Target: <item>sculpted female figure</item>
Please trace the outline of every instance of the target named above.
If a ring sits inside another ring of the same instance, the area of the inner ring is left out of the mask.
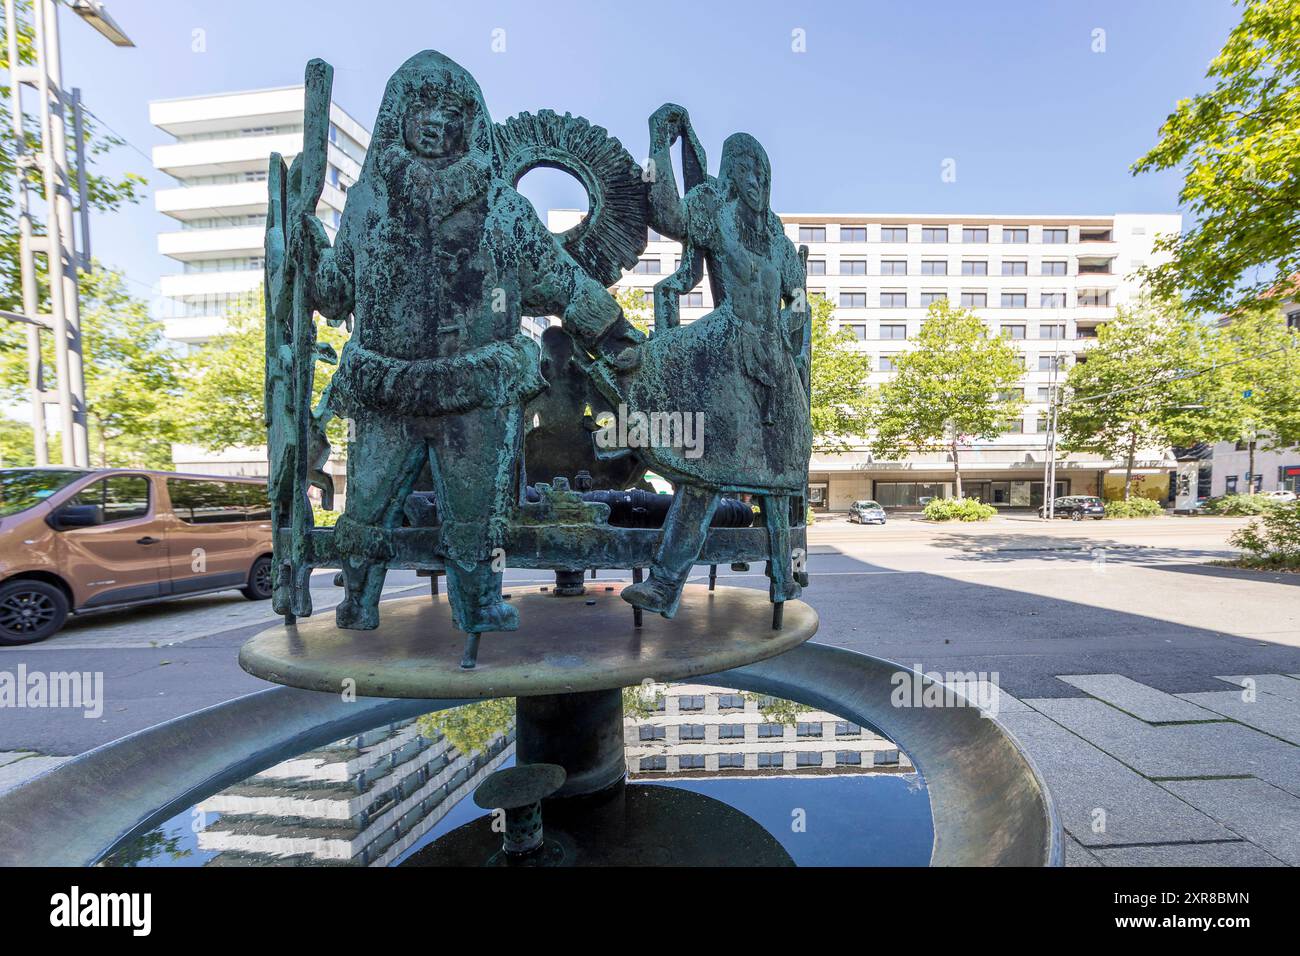
[[[669,151],[675,139],[690,133],[686,110],[668,103],[651,117],[650,223],[657,231],[684,244],[682,272],[698,279],[698,256],[705,262],[716,309],[687,326],[680,326],[656,304],[656,334],[640,348],[641,364],[620,396],[630,412],[704,413],[702,453],[679,444],[638,449],[651,468],[674,483],[676,494],[648,580],[625,589],[621,596],[631,604],[672,617],[686,578],[699,553],[721,492],[748,492],[759,499],[770,538],[771,599],[778,604],[799,594],[790,572],[789,530],[791,498],[804,496],[811,445],[806,370],[800,357],[804,325],[808,319],[804,263],[769,206],[771,177],[767,155],[754,137],[738,132],[725,140],[718,177],[707,177],[681,197],[675,179]]]

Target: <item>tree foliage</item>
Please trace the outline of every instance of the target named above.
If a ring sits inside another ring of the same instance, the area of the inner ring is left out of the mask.
[[[263,404],[265,373],[265,316],[260,290],[226,311],[227,330],[205,343],[189,359],[183,416],[188,440],[211,452],[218,452],[234,447],[256,448],[267,443]],[[345,331],[320,320],[317,331],[318,338],[340,351],[347,338]],[[318,363],[315,374],[313,406],[317,403],[333,372],[333,366]],[[344,424],[337,419],[330,423],[328,434],[335,448],[341,447],[344,437]]]
[[[1005,430],[1006,421],[1022,413],[1024,400],[1011,393],[1024,374],[1021,356],[1007,341],[989,335],[986,325],[975,312],[939,300],[930,306],[914,348],[896,356],[894,378],[880,386],[874,397],[872,451],[879,458],[896,459],[910,452],[947,451],[952,457],[957,497],[961,497],[960,446],[976,439],[992,439]]]
[[[1205,352],[1205,333],[1174,300],[1144,297],[1131,306],[1119,306],[1115,318],[1099,328],[1097,342],[1087,353],[1087,360],[1071,367],[1066,381],[1067,399],[1059,413],[1060,444],[1063,451],[1086,451],[1126,462],[1125,498],[1130,497],[1133,467],[1139,451],[1192,443],[1204,436],[1203,403],[1197,400],[1198,379],[1183,377],[1199,368]]]
[[[1172,253],[1169,262],[1142,270],[1152,292],[1163,297],[1183,293],[1194,310],[1222,312],[1260,304],[1260,296],[1283,285],[1300,269],[1300,5],[1293,0],[1244,0],[1241,19],[1206,74],[1214,84],[1212,90],[1180,101],[1161,127],[1159,143],[1133,166],[1134,173],[1178,169],[1185,175],[1180,197],[1196,223],[1181,236],[1160,237],[1155,248]]]
[[[171,467],[171,443],[181,439],[180,404],[183,359],[164,337],[162,324],[148,316],[148,304],[131,296],[120,273],[100,267],[81,277],[81,317],[89,444],[92,463],[100,466]],[[0,339],[10,344],[0,351],[0,394],[9,402],[26,402],[29,398],[25,331],[17,325],[0,328]],[[41,335],[46,388],[58,388],[53,337]],[[50,434],[51,461],[58,461],[58,441]]]
[[[16,170],[16,140],[13,126],[9,87],[7,81],[0,89],[0,179],[5,185],[0,190],[0,308],[20,311],[22,301],[19,262],[19,242],[14,194],[10,185],[14,182]],[[124,204],[137,202],[143,195],[146,180],[140,175],[129,172],[119,177],[106,176],[94,171],[94,158],[124,144],[119,137],[101,134],[93,116],[87,114],[82,128],[88,161],[87,180],[88,201],[93,209],[102,212],[115,211]],[[30,0],[17,0],[19,61],[25,65],[36,62]],[[36,154],[39,147],[39,119],[29,111],[25,132],[25,150]],[[39,164],[28,171],[30,186],[36,196],[44,196],[44,174]],[[42,311],[48,311],[44,269],[37,268],[40,279],[39,306]],[[70,109],[67,120],[69,163],[75,163],[72,116]],[[0,68],[9,71],[7,43],[0,46]],[[0,8],[0,22],[7,32],[9,24],[3,24],[3,8]]]
[[[823,294],[809,297],[812,327],[811,416],[814,449],[818,451],[847,451],[852,447],[853,439],[865,432],[869,420],[870,402],[867,381],[870,370],[870,356],[856,348],[856,338],[847,328],[834,329],[830,323],[834,306]]]

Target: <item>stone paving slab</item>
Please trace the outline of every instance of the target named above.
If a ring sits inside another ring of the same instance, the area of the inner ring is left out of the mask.
[[[1285,863],[1249,842],[1238,841],[1219,843],[1177,844],[1154,846],[1095,848],[1090,852],[1100,865],[1122,867],[1283,867]]]
[[[1063,859],[1065,867],[1099,867],[1103,865],[1093,852],[1086,848],[1067,832],[1064,836],[1064,848]]]
[[[40,755],[31,755],[0,766],[0,794],[72,758]]]
[[[1059,680],[1078,688],[1089,694],[1148,723],[1213,720],[1217,716],[1180,698],[1138,682],[1119,674],[1057,676]]]
[[[1180,694],[1179,697],[1264,732],[1300,746],[1300,700],[1292,700],[1257,689],[1257,693],[1252,701],[1243,700],[1241,691]]]
[[[1258,675],[1221,676],[1217,679],[1245,687],[1245,680],[1253,681],[1257,692],[1264,692],[1291,700],[1300,701],[1300,680],[1286,675],[1270,674],[1260,674]]]
[[[1103,751],[1145,776],[1155,778],[1255,776],[1300,796],[1300,748],[1234,722],[1151,726],[1098,700],[1077,698],[1027,699],[1029,706],[1099,747]]]
[[[1300,798],[1260,780],[1246,779],[1242,780],[1194,780],[1165,782],[1164,787],[1287,864],[1300,866]]]
[[[1015,735],[1040,769],[1057,804],[1064,828],[1086,847],[1139,843],[1179,843],[1235,839],[1234,833],[1045,716],[1037,713],[1006,714],[1000,721]],[[1097,808],[1105,812],[1103,832],[1092,832]]]

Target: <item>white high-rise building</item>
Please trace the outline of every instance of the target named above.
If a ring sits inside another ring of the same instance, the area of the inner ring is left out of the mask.
[[[781,214],[787,236],[797,244],[809,246],[808,283],[809,293],[826,295],[835,306],[832,322],[853,332],[861,349],[871,355],[871,384],[887,379],[896,356],[912,347],[931,301],[941,297],[976,310],[995,333],[1009,338],[1024,355],[1024,413],[1004,435],[961,448],[964,493],[1000,507],[1036,507],[1042,502],[1047,403],[1052,364],[1061,355],[1069,362],[1083,359],[1099,325],[1114,317],[1117,306],[1133,301],[1140,291],[1133,275],[1139,267],[1156,262],[1155,237],[1182,229],[1177,214],[1045,215]],[[952,465],[947,452],[920,453],[895,461],[874,459],[863,440],[849,452],[812,455],[809,500],[815,509],[844,510],[855,499],[874,499],[889,507],[913,507],[921,497],[954,495]],[[1122,462],[1077,453],[1058,460],[1056,494],[1122,495]],[[653,233],[639,264],[619,280],[618,287],[648,291],[678,266],[680,246]],[[1138,493],[1167,499],[1174,462],[1166,448],[1144,451],[1136,471]],[[706,315],[713,305],[707,279],[681,302],[683,323]],[[552,210],[548,227],[560,233],[580,221],[581,211]]]
[[[304,87],[298,86],[155,101],[150,104],[150,121],[176,141],[153,148],[153,166],[176,179],[176,186],[156,191],[156,209],[177,221],[177,229],[159,234],[158,251],[176,262],[178,271],[161,278],[166,335],[185,343],[200,343],[225,329],[224,311],[263,284],[263,245],[267,203],[266,173],[271,152],[280,152],[288,164],[302,150]],[[332,238],[339,221],[348,187],[357,180],[371,135],[336,103],[331,106],[327,178],[317,213]]]

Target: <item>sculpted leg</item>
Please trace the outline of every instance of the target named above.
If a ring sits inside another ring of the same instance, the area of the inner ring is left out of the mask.
[[[769,539],[769,560],[767,566],[767,573],[769,577],[769,596],[771,601],[778,604],[798,597],[802,590],[792,576],[790,538],[790,497],[786,495],[763,495],[761,499],[761,508]]]
[[[665,521],[661,543],[647,580],[629,586],[621,592],[621,598],[634,606],[672,618],[676,612],[684,585],[704,543],[719,497],[716,490],[681,483],[677,488],[673,503]]]
[[[372,629],[378,626],[378,603],[392,549],[388,531],[398,523],[404,501],[418,476],[424,455],[423,442],[412,436],[404,425],[376,416],[365,415],[354,419],[355,437],[349,447],[347,495],[345,509],[334,530],[334,539],[339,550],[346,594],[335,610],[338,627],[352,629]]]
[[[517,502],[523,415],[518,404],[504,407],[478,409],[441,419],[429,435],[428,450],[442,530],[442,544],[447,556],[448,596],[456,626],[469,634],[518,629],[518,611],[501,598],[501,581],[506,555],[496,551],[503,540],[507,522]],[[466,666],[473,666],[473,653],[467,649]]]

